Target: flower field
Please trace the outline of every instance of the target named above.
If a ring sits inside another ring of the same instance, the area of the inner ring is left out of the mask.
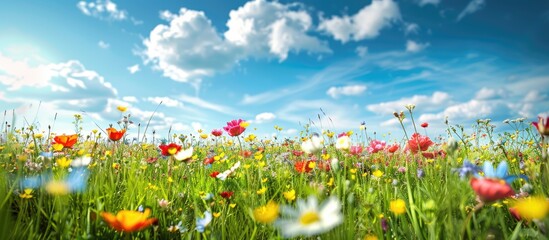
[[[534,122],[524,119],[506,120],[509,131],[498,131],[489,119],[481,119],[467,127],[446,123],[446,135],[429,136],[429,123],[416,124],[413,120],[413,106],[406,106],[406,111],[394,114],[402,126],[403,138],[391,139],[370,133],[365,122],[356,131],[338,132],[307,125],[291,139],[259,138],[248,130],[254,126],[243,120],[232,120],[217,129],[203,130],[193,134],[170,133],[166,136],[145,140],[146,131],[134,127],[128,114],[117,125],[72,133],[59,129],[39,129],[35,125],[16,126],[3,123],[0,151],[0,232],[3,239],[276,239],[289,238],[312,239],[547,239],[549,228],[549,171],[547,165],[548,118],[543,116]],[[412,119],[411,126],[405,126],[404,118]],[[82,120],[81,116],[75,115],[75,124]],[[131,133],[138,136],[133,140],[127,136]]]

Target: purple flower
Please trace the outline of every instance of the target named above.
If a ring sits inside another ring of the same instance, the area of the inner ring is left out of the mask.
[[[462,179],[468,176],[468,175],[472,175],[478,173],[480,170],[480,168],[467,160],[466,159],[463,163],[463,166],[459,168],[453,169],[454,172],[458,172],[459,175]]]
[[[425,175],[424,170],[422,169],[417,169],[417,177],[419,178],[423,178]]]

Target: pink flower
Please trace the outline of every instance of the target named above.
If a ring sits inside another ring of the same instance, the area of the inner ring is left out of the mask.
[[[222,135],[223,133],[224,132],[220,129],[215,129],[211,131],[211,134],[214,136],[218,137]]]
[[[434,144],[430,139],[429,137],[420,135],[419,133],[414,133],[408,142],[407,147],[412,153],[416,153],[419,151],[426,151],[430,146]]]
[[[245,121],[241,120],[243,119],[239,119],[237,120],[233,120],[229,122],[227,122],[227,126],[223,127],[224,130],[231,136],[238,136],[241,134],[246,130],[245,126],[241,126],[244,125],[245,125]]]
[[[360,155],[363,151],[363,147],[359,145],[355,146],[351,146],[350,149],[350,154],[353,155]]]
[[[549,116],[545,115],[541,115],[539,116],[538,117],[538,122],[532,122],[533,126],[534,125],[541,135],[548,136],[549,136]]]
[[[348,136],[348,133],[347,132],[343,132],[339,134],[338,135],[337,137],[339,138],[344,136]]]
[[[367,151],[371,154],[376,153],[385,149],[386,145],[387,144],[383,141],[377,140],[372,140],[370,143],[370,144],[367,149]]]
[[[515,193],[509,184],[508,184],[503,180],[499,179],[487,178],[472,178],[470,181],[471,186],[481,201],[486,202],[491,202],[513,196]]]
[[[425,122],[420,125],[422,128],[426,128],[430,125],[426,122]]]

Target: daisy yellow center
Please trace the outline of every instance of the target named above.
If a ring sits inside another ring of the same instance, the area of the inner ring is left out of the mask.
[[[172,155],[176,154],[177,152],[177,148],[169,148],[168,151],[169,154]]]
[[[307,225],[320,221],[320,216],[315,212],[307,212],[301,216],[299,220],[301,224],[306,225]]]

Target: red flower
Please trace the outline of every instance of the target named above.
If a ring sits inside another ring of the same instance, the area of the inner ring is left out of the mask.
[[[293,155],[298,157],[302,155],[303,155],[304,152],[302,151],[296,150],[294,150],[292,151]]]
[[[513,196],[515,193],[511,186],[504,181],[505,180],[486,178],[472,178],[470,181],[471,186],[481,201],[486,202],[490,202],[509,197]]]
[[[226,199],[232,198],[230,197],[235,193],[231,191],[225,191],[220,193],[221,197],[222,197]]]
[[[359,145],[355,146],[351,146],[350,149],[350,154],[353,155],[360,155],[363,151],[363,147]]]
[[[425,158],[432,159],[433,159],[439,156],[442,157],[444,157],[446,154],[447,153],[443,150],[438,150],[440,151],[426,152],[422,152],[422,154]]]
[[[211,131],[211,134],[217,137],[221,136],[223,133],[223,131],[219,129],[215,129]]]
[[[150,164],[154,163],[159,159],[155,157],[150,157],[146,159],[146,162]]]
[[[399,149],[399,145],[398,144],[395,144],[391,145],[391,146],[387,148],[387,151],[390,153],[394,153]]]
[[[218,171],[215,171],[211,173],[210,176],[210,177],[215,178],[216,178],[219,173]]]
[[[297,169],[295,170],[301,173],[309,173],[309,172],[314,169],[310,166],[314,164],[314,163],[315,162],[310,160],[308,161],[299,161],[294,164],[294,168]],[[313,164],[311,164],[312,162]]]
[[[549,136],[549,116],[538,116],[538,122],[532,122],[533,126],[534,125],[541,135],[548,136]]]
[[[434,144],[430,139],[428,136],[423,136],[418,133],[414,133],[411,138],[408,142],[407,147],[412,153],[416,153],[419,151],[426,151],[430,146]]]
[[[430,125],[426,122],[425,122],[420,125],[422,128],[426,128]]]
[[[54,143],[63,145],[64,148],[72,148],[72,146],[76,143],[78,139],[78,134],[68,135],[62,134],[64,135],[59,135],[54,137]]]
[[[318,161],[317,164],[317,168],[321,170],[328,171],[332,170],[331,169],[330,161]]]
[[[121,139],[124,135],[126,131],[126,129],[122,129],[119,131],[114,128],[111,127],[106,129],[107,132],[110,140],[113,141],[117,141]]]
[[[227,126],[223,127],[224,130],[231,136],[238,136],[243,133],[246,129],[243,125],[246,125],[242,123],[246,123],[241,119],[237,119],[239,120],[233,120],[229,122],[227,122]]]
[[[520,215],[517,209],[513,207],[510,207],[509,210],[510,214],[518,221],[520,221],[523,219],[520,216]]]
[[[241,155],[245,158],[247,158],[251,156],[252,154],[252,152],[247,150],[246,150],[242,152],[241,151]]]
[[[181,150],[182,146],[178,145],[174,143],[171,143],[167,145],[163,144],[158,147],[162,150],[162,155],[165,156],[170,156],[174,155]]]
[[[208,158],[205,158],[203,162],[204,166],[205,165],[211,164],[216,160],[212,157]]]

